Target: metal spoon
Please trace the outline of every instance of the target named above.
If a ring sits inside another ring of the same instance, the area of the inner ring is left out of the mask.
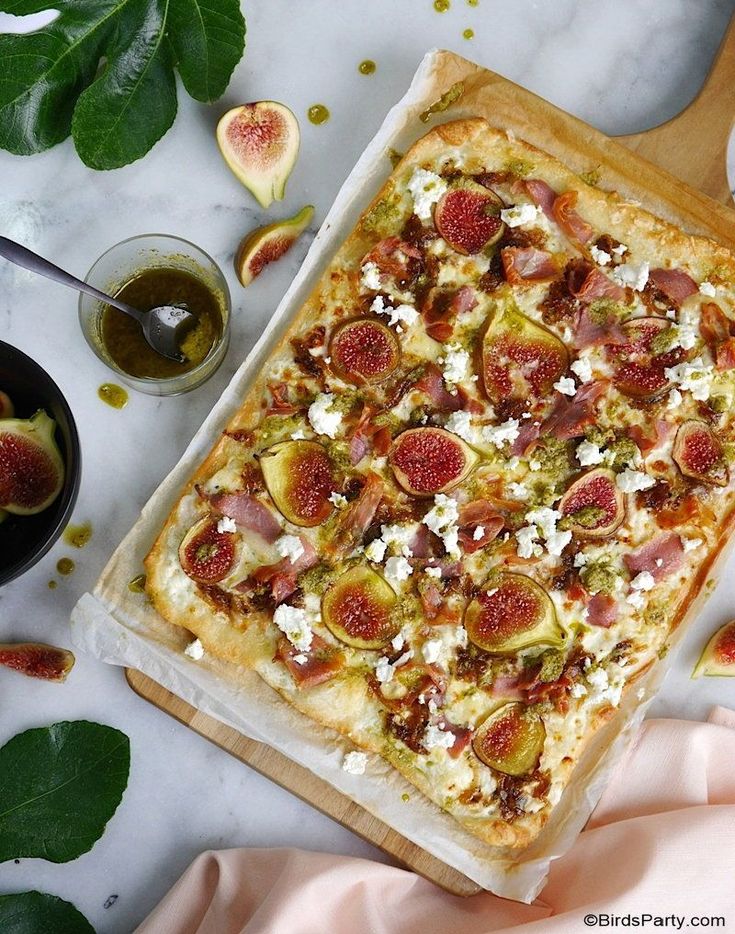
[[[155,351],[165,357],[184,364],[188,359],[179,349],[180,339],[184,332],[195,323],[196,317],[184,306],[158,306],[147,312],[143,312],[100,291],[73,276],[27,248],[7,238],[0,236],[0,256],[32,272],[39,274],[59,283],[87,294],[118,309],[133,318],[140,324],[146,340]]]

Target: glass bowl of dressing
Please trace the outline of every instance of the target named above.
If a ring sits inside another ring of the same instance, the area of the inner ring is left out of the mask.
[[[121,381],[136,390],[153,395],[172,395],[187,392],[199,386],[214,374],[224,358],[229,344],[231,303],[229,290],[222,271],[211,257],[195,245],[181,238],[156,233],[125,239],[108,250],[95,262],[84,280],[99,289],[145,312],[158,305],[185,304],[197,320],[182,338],[181,349],[187,358],[185,364],[165,358],[149,347],[139,323],[122,312],[82,293],[79,302],[79,319],[85,339],[96,356],[119,376]]]

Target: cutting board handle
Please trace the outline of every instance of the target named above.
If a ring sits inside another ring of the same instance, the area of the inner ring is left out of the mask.
[[[619,141],[700,191],[721,202],[732,206],[732,195],[727,177],[726,157],[729,138],[735,116],[735,15],[731,20],[710,71],[698,95],[680,114],[659,126],[637,134],[618,137]]]

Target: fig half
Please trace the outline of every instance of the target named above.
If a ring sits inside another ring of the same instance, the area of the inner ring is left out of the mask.
[[[397,338],[390,328],[380,322],[369,319],[359,319],[345,322],[337,327],[332,337],[330,345],[331,367],[338,376],[346,381],[357,384],[378,383],[386,379],[396,368],[400,359],[400,350]]]
[[[438,201],[434,213],[434,221],[438,231],[447,243],[455,250],[464,255],[476,254],[500,240],[505,230],[505,225],[500,216],[500,212],[504,206],[502,200],[492,191],[472,181],[466,180],[449,188]]]
[[[569,362],[568,354],[564,343],[545,327],[533,321],[511,304],[503,304],[498,306],[488,319],[482,344],[482,367],[485,390],[490,400],[497,403],[509,398],[524,400],[540,399],[550,395],[554,384],[567,370]]]
[[[484,764],[508,775],[517,776],[528,774],[537,768],[543,749],[546,736],[545,726],[539,714],[519,702],[513,702],[504,705],[492,712],[475,732],[472,741],[472,746],[475,753]]]
[[[215,583],[225,578],[235,565],[236,537],[232,532],[218,532],[218,520],[205,516],[189,529],[179,546],[179,561],[184,572],[193,580],[199,583]]]
[[[41,512],[53,503],[62,489],[64,478],[64,464],[54,438],[57,423],[42,410],[40,410],[29,420],[7,419],[0,421],[0,508],[17,515],[31,515]]]
[[[265,266],[281,258],[291,247],[309,225],[313,217],[315,207],[308,205],[291,218],[260,227],[251,232],[242,240],[235,258],[235,269],[240,282],[245,288],[259,275]]]
[[[0,419],[12,418],[14,415],[14,408],[11,398],[4,392],[0,390]]]
[[[416,496],[430,496],[451,490],[466,479],[478,460],[478,455],[458,436],[444,429],[428,427],[405,430],[393,442],[388,458],[397,483],[407,492]]]
[[[42,643],[2,643],[0,647],[0,665],[19,672],[27,676],[54,682],[61,682],[65,681],[75,662],[73,653],[65,649]]]
[[[671,327],[671,323],[667,318],[651,317],[631,319],[622,325],[622,329],[626,336],[626,343],[610,345],[610,352],[615,364],[613,383],[620,392],[633,398],[642,399],[653,399],[665,393],[672,384],[665,374],[665,368],[675,366],[687,354],[679,347],[661,353],[656,341]]]
[[[683,475],[704,482],[720,486],[726,485],[728,476],[721,445],[711,428],[705,423],[698,420],[688,420],[679,427],[674,442],[672,457]]]
[[[298,122],[292,111],[283,104],[272,101],[258,101],[230,109],[219,121],[216,132],[218,146],[227,164],[236,176],[251,192],[265,209],[275,200],[283,200],[286,184],[297,158],[300,142],[300,132]]]
[[[357,565],[341,575],[326,592],[322,600],[322,620],[333,635],[342,642],[356,649],[379,650],[393,639],[400,628],[400,623],[396,623],[392,616],[392,610],[396,601],[396,594],[384,578],[367,566]]]
[[[501,573],[491,578],[476,597],[467,606],[464,619],[464,626],[471,642],[482,650],[496,654],[513,654],[524,648],[536,645],[557,648],[563,645],[565,636],[558,622],[554,604],[544,589],[529,577],[515,573]]]
[[[312,527],[320,524],[328,518],[334,508],[329,498],[336,488],[332,462],[325,448],[316,441],[304,440],[279,442],[266,450],[260,457],[260,464],[267,489],[277,508],[287,520],[300,527]]]
[[[703,676],[735,676],[735,620],[727,623],[716,632],[707,643],[697,664],[692,674],[693,679]]]
[[[623,520],[625,512],[622,492],[617,488],[615,472],[605,468],[597,468],[587,472],[572,483],[560,501],[558,508],[563,518],[561,525],[566,529],[571,529],[577,537],[590,538],[603,538],[612,534],[619,526]]]

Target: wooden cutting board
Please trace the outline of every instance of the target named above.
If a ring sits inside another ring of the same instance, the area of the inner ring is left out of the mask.
[[[573,149],[605,165],[605,180],[611,174],[620,190],[645,190],[659,194],[661,204],[673,206],[679,215],[689,219],[691,229],[704,232],[729,245],[735,246],[735,214],[726,172],[726,151],[735,112],[735,22],[733,18],[706,82],[696,99],[678,116],[656,128],[612,141],[563,111],[500,76],[482,71],[484,81],[489,78],[499,114],[520,108],[531,127],[545,127],[568,149]],[[469,896],[482,890],[479,885],[420,848],[321,779],[268,746],[252,740],[204,714],[136,670],[127,669],[127,681],[137,694],[377,847],[407,867],[456,895]]]

